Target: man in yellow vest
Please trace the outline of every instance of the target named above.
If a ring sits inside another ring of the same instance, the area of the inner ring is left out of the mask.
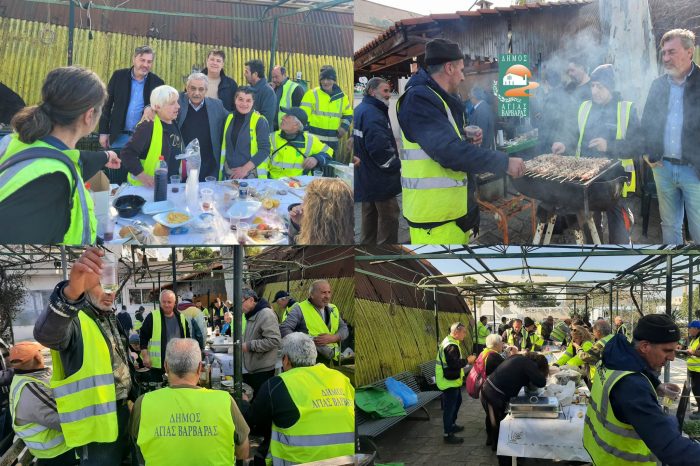
[[[120,465],[130,450],[126,433],[129,415],[127,400],[136,400],[136,389],[128,349],[128,337],[121,332],[113,311],[114,294],[105,292],[100,284],[103,250],[90,246],[72,266],[69,281],[60,283],[55,287],[46,310],[39,316],[34,328],[34,335],[38,342],[51,349],[53,373],[50,381],[66,445],[75,448],[81,458],[81,465]]]
[[[631,336],[629,331],[622,317],[618,315],[619,316],[615,316],[614,321],[615,324],[614,333],[619,333],[623,334],[629,341]]]
[[[587,371],[590,382],[592,381],[595,374],[595,366],[601,358],[606,344],[614,335],[611,331],[611,326],[605,319],[597,320],[593,325],[592,332],[596,341],[591,348],[578,352],[577,357],[587,365]]]
[[[464,439],[453,434],[463,431],[465,427],[456,424],[458,413],[462,400],[461,390],[464,383],[464,374],[463,369],[468,364],[462,353],[461,344],[467,333],[466,325],[456,321],[450,328],[450,334],[440,343],[436,358],[436,385],[443,393],[443,439],[446,444],[462,444]]]
[[[264,383],[252,404],[247,417],[252,428],[257,431],[272,432],[270,451],[273,465],[280,466],[313,462],[354,454],[355,427],[354,402],[354,389],[347,377],[339,372],[317,363],[316,345],[308,335],[296,331],[283,338],[281,348],[283,372]]]
[[[275,93],[277,98],[277,112],[274,124],[274,130],[280,129],[280,123],[285,114],[283,108],[299,107],[304,96],[304,89],[297,83],[288,78],[286,68],[278,65],[273,68],[271,74],[271,80],[274,86]]]
[[[248,426],[235,401],[226,391],[206,389],[198,386],[199,376],[203,369],[200,348],[194,339],[174,338],[168,342],[165,360],[165,369],[168,375],[169,387],[144,394],[137,399],[132,412],[129,431],[147,465],[233,465],[236,459],[247,459],[249,454]]]
[[[288,291],[280,290],[275,295],[272,301],[276,304],[278,316],[281,322],[286,320],[287,315],[288,311],[296,304],[296,300],[290,295]]]
[[[687,350],[688,359],[687,360],[688,375],[690,379],[693,393],[695,397],[696,401],[697,410],[689,416],[690,418],[695,420],[700,419],[700,320],[693,320],[688,326],[688,338],[689,342]]]
[[[37,343],[27,341],[18,343],[10,349],[8,360],[15,373],[10,388],[9,408],[12,420],[12,426],[17,436],[22,439],[32,455],[37,459],[37,464],[58,466],[79,464],[74,449],[66,445],[61,428],[59,416],[49,383],[52,371],[45,366],[42,351],[43,347]]]
[[[285,115],[282,119],[280,129],[269,136],[271,144],[270,157],[263,167],[263,173],[267,170],[267,175],[260,175],[260,177],[267,177],[271,179],[299,176],[308,171],[325,167],[332,158],[333,150],[315,135],[303,130],[307,122],[307,115],[301,108],[284,108]]]
[[[631,344],[621,335],[615,335],[605,346],[601,363],[597,368],[591,391],[591,399],[586,412],[583,440],[584,445],[595,465],[627,465],[634,466],[663,464],[674,465],[696,465],[700,456],[700,444],[682,436],[675,416],[666,415],[659,403],[659,398],[667,394],[666,385],[659,382],[658,375],[667,361],[673,361],[677,344],[680,338],[680,330],[673,320],[665,314],[650,314],[640,319],[633,333],[633,340]]]
[[[176,310],[176,295],[170,290],[164,290],[160,295],[160,308],[154,310],[145,318],[140,333],[141,356],[145,366],[150,369],[151,378],[153,382],[162,383],[164,371],[162,363],[165,355],[168,341],[174,338],[183,338],[192,337],[189,331],[189,324],[186,317]]]
[[[537,332],[537,327],[535,321],[529,317],[525,317],[523,321],[523,325],[524,329],[527,333],[527,342],[526,347],[533,351],[539,351],[544,345],[544,340],[541,335],[541,334]]]
[[[512,328],[506,330],[503,336],[503,340],[507,345],[516,347],[519,351],[524,350],[530,347],[529,334],[523,327],[523,320],[519,319],[515,319],[512,324]]]
[[[634,157],[640,154],[642,150],[640,143],[641,139],[639,119],[633,102],[622,100],[619,94],[615,92],[615,76],[612,64],[605,64],[597,67],[591,74],[591,85],[592,100],[583,100],[578,109],[578,128],[565,142],[554,142],[551,151],[556,154],[563,154],[568,147],[575,152],[576,157],[603,157],[613,159],[620,159],[625,169],[631,173],[631,181],[623,186],[623,197],[636,190],[636,176],[634,172]],[[612,244],[628,244],[630,240],[630,231],[633,221],[632,214],[621,200],[606,211],[608,222],[608,242]],[[601,218],[597,216],[596,224],[600,236],[602,229]]]
[[[309,123],[309,131],[334,151],[337,150],[339,139],[345,135],[351,125],[353,116],[353,110],[348,98],[337,84],[337,75],[335,69],[329,65],[324,65],[321,69],[319,77],[320,86],[309,90],[305,93],[300,106],[307,114]]]
[[[470,176],[486,172],[517,177],[524,173],[524,164],[521,158],[510,158],[507,154],[478,147],[481,143],[481,133],[471,142],[466,141],[464,131],[463,105],[456,95],[464,78],[464,56],[458,44],[444,39],[434,39],[426,44],[425,57],[426,69],[422,69],[408,81],[406,91],[397,103],[397,114],[402,133],[401,164],[402,200],[403,216],[408,220],[411,244],[465,244],[469,242],[471,230],[478,227],[478,208],[474,195],[474,187],[469,180]]]
[[[488,320],[487,316],[481,316],[477,324],[476,333],[474,336],[474,340],[475,346],[473,353],[479,355],[483,351],[486,346],[486,337],[491,334],[490,329],[486,326]]]
[[[340,361],[340,343],[348,337],[349,332],[346,324],[340,315],[338,308],[330,302],[332,294],[331,287],[327,280],[315,280],[309,288],[309,298],[294,305],[288,312],[287,317],[280,325],[281,334],[283,338],[293,332],[301,332],[310,335],[317,347],[318,361],[326,364],[337,365]]]

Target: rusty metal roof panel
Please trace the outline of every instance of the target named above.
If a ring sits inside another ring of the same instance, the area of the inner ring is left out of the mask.
[[[171,40],[263,50],[270,49],[273,26],[272,20],[262,21],[260,19],[268,6],[242,3],[234,3],[199,0],[132,0],[119,9],[111,11],[97,1],[89,11],[92,29],[97,31],[122,33]],[[311,11],[279,19],[278,50],[319,55],[352,56],[353,14],[333,11]],[[47,4],[28,0],[23,2],[0,3],[0,9],[3,17],[15,18],[43,22],[50,18],[52,24],[68,25],[68,5]],[[79,7],[76,12],[76,25],[81,28],[88,29],[88,10]],[[270,9],[265,18],[295,11],[289,8],[279,7]],[[213,17],[227,17],[220,19]]]

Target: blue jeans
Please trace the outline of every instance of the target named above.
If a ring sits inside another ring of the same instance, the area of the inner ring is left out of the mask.
[[[122,149],[127,143],[130,139],[131,135],[122,133],[118,135],[114,142],[110,144],[110,149]]]
[[[695,242],[700,242],[700,180],[694,168],[688,165],[674,165],[665,160],[662,167],[654,167],[653,171],[658,197],[663,240],[663,244],[683,244],[682,229],[684,214],[684,206],[688,216],[688,222],[690,234]]]
[[[443,390],[442,399],[443,397],[443,420],[444,434],[446,435],[452,433],[453,426],[455,425],[458,413],[462,402],[461,387],[452,387],[447,389]]]

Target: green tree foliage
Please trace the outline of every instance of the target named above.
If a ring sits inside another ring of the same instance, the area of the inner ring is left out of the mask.
[[[14,337],[12,333],[12,322],[17,315],[21,312],[27,290],[25,284],[25,275],[16,273],[8,274],[4,269],[0,269],[0,336],[8,342],[14,342]]]

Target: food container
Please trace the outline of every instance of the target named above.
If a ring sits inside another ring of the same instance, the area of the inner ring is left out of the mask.
[[[115,200],[113,205],[117,210],[120,217],[125,218],[131,218],[137,215],[141,210],[146,201],[142,197],[135,195],[127,195],[119,197]]]
[[[510,408],[512,416],[516,418],[549,418],[553,419],[559,417],[559,400],[555,397],[523,396],[525,397],[515,397],[510,400]]]

